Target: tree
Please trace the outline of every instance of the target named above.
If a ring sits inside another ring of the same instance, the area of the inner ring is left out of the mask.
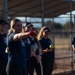
[[[47,26],[51,28],[52,29],[62,29],[64,27],[59,23],[54,22],[50,21],[48,21],[44,24]]]
[[[74,26],[74,24],[73,21],[71,25],[70,21],[67,21],[63,26],[64,29],[69,29]]]
[[[63,28],[61,24],[59,23],[54,23],[53,28],[56,29],[62,29]]]

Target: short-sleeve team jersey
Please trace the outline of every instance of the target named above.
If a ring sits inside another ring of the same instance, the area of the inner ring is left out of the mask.
[[[75,37],[73,37],[72,41],[72,45],[74,45],[75,43]]]
[[[41,54],[39,52],[38,41],[35,37],[33,41],[31,38],[31,46],[35,47],[34,48],[34,51],[36,55],[37,55]]]
[[[30,59],[31,51],[31,42],[30,37],[28,37],[24,39],[24,42],[26,46],[26,59],[29,60]]]
[[[48,46],[54,43],[48,38],[41,38],[39,41],[43,50],[44,50],[50,47]],[[55,55],[54,54],[54,48],[53,51],[45,53],[42,54],[42,57],[47,58],[51,60],[53,60]]]
[[[13,38],[15,34],[16,33],[11,33],[8,37],[8,42],[7,40],[8,46],[8,51],[9,49],[8,56],[8,64],[12,64],[25,66],[26,64],[26,54],[25,45],[23,41],[24,40],[14,41]]]

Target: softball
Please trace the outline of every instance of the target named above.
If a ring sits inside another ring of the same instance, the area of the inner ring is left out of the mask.
[[[54,47],[54,45],[50,45],[49,48],[53,49]]]

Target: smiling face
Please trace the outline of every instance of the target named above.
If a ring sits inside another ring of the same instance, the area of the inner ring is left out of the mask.
[[[6,30],[7,26],[6,24],[1,24],[0,27],[0,34],[4,34]]]
[[[17,21],[14,27],[14,29],[16,33],[20,33],[22,30],[22,25],[21,21]]]

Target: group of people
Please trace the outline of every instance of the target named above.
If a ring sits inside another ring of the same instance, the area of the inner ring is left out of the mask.
[[[22,23],[21,20],[17,19],[13,19],[10,23],[10,29],[9,29],[7,34],[6,35],[6,31],[8,24],[4,19],[0,19],[0,75],[34,75],[34,70],[36,73],[36,75],[52,75],[54,61],[55,59],[54,47],[52,48],[53,43],[49,37],[47,36],[49,36],[51,31],[47,26],[43,26],[40,30],[39,33],[36,29],[31,23],[27,22],[25,26],[26,27],[22,27]]]

